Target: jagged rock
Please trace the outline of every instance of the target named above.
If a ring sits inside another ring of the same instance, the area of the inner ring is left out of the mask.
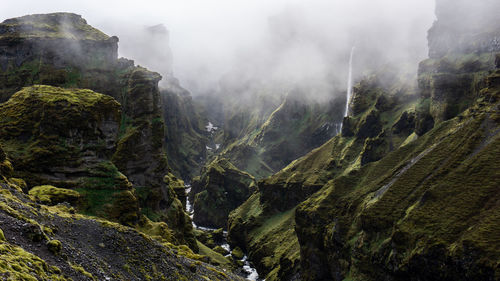
[[[463,0],[437,0],[436,7],[437,22],[436,20],[428,33],[429,49],[429,58],[439,58],[451,53],[457,53],[466,54],[475,52],[480,53],[500,51],[500,43],[497,41],[500,36],[500,25],[495,14],[488,12],[500,9],[500,3],[490,0],[479,3],[473,1]]]
[[[155,220],[171,218],[176,221],[168,221],[173,228],[179,226],[176,231],[180,244],[188,240],[193,249],[197,249],[191,223],[174,193],[164,183],[163,178],[169,171],[164,144],[164,126],[158,82],[161,78],[159,74],[134,66],[134,62],[126,59],[117,59],[117,38],[108,36],[87,24],[79,15],[64,13],[34,15],[7,20],[0,25],[0,51],[5,54],[0,60],[0,65],[7,67],[0,70],[0,101],[5,100],[22,87],[38,83],[75,88],[87,88],[114,97],[121,105],[117,120],[119,125],[115,133],[103,132],[108,137],[118,138],[116,149],[106,149],[104,156],[101,148],[102,141],[96,144],[100,158],[109,162],[112,153],[114,164],[108,162],[104,168],[92,165],[90,173],[97,173],[101,175],[84,182],[75,181],[74,184],[82,185],[87,191],[82,193],[86,198],[95,198],[96,206],[88,205],[83,209],[94,215],[102,215],[104,211],[103,201],[120,201],[131,197],[126,192],[113,197],[110,186],[120,186],[118,190],[131,190],[131,182],[137,191],[133,196],[138,197],[143,213]],[[63,178],[70,173],[77,174],[79,167],[93,159],[93,155],[76,155],[80,148],[69,151],[64,147],[55,147],[65,152],[67,165],[62,173],[51,173],[51,179],[54,186],[67,187],[71,179]],[[16,173],[23,173],[29,183],[40,176],[32,170],[43,169],[44,161],[51,161],[41,156],[49,152],[38,150],[33,156],[39,155],[38,159],[25,165],[38,166],[18,169]],[[74,122],[76,126],[86,127],[86,119]],[[89,193],[88,185],[97,186],[100,191]],[[93,147],[85,148],[85,153],[95,154]],[[61,127],[61,134],[68,134],[72,132]],[[41,138],[39,142],[54,142],[57,140],[48,140]]]
[[[411,134],[415,129],[415,120],[416,116],[415,112],[411,112],[405,111],[394,125],[392,128],[392,133],[397,134],[404,133],[407,135]]]
[[[5,101],[14,93],[22,87],[37,84],[47,84],[59,86],[77,84],[82,80],[87,80],[81,76],[94,76],[93,70],[89,70],[87,74],[82,74],[82,69],[108,69],[116,64],[118,37],[110,37],[92,27],[79,15],[68,13],[54,13],[50,14],[30,15],[6,20],[0,24],[0,51],[3,55],[0,61],[0,102]]]
[[[161,91],[161,96],[164,114],[163,119],[165,123],[165,147],[171,168],[184,179],[188,179],[192,178],[199,173],[202,160],[207,158],[207,153],[208,133],[204,127],[204,120],[200,115],[194,105],[190,93],[179,85],[177,80],[170,78],[167,82],[163,84]]]
[[[220,228],[221,227],[226,227],[227,220],[229,213],[246,200],[255,189],[256,184],[254,178],[249,174],[239,170],[226,159],[218,159],[205,168],[199,183],[195,184],[202,186],[201,191],[195,195],[194,206],[194,215],[193,219],[196,225]]]
[[[480,95],[479,91],[485,87],[485,78],[490,70],[494,69],[495,65],[493,53],[500,51],[500,26],[497,20],[482,11],[491,10],[496,10],[500,8],[500,4],[495,1],[487,1],[481,4],[463,0],[458,1],[438,0],[436,7],[436,12],[438,19],[429,31],[428,38],[430,59],[420,62],[418,79],[421,94],[424,98],[431,97],[431,102],[429,111],[435,123],[450,119],[467,109]],[[421,115],[426,119],[416,123],[430,124],[428,115]]]
[[[371,110],[367,115],[363,116],[359,123],[357,133],[356,131],[356,136],[359,138],[364,138],[375,137],[381,132],[382,126],[380,118],[380,114],[378,110]]]
[[[298,206],[296,213],[296,230],[301,246],[301,277],[305,280],[342,280],[347,276],[362,280],[388,280],[393,278],[429,280],[494,280],[498,272],[498,243],[491,240],[498,223],[498,208],[489,203],[498,200],[498,184],[493,180],[499,168],[494,158],[500,147],[498,135],[500,123],[493,116],[498,115],[498,104],[479,102],[462,115],[438,126],[412,143],[389,154],[377,162],[330,181],[319,193]],[[499,96],[498,85],[488,90],[492,95]],[[477,214],[490,214],[486,218]]]
[[[39,184],[50,183],[63,187],[76,187],[79,178],[85,176],[89,177],[93,174],[91,170],[110,157],[116,146],[120,121],[120,105],[111,97],[88,90],[66,89],[47,86],[32,86],[24,89],[16,94],[7,102],[0,105],[0,139],[5,143],[5,147],[17,169],[30,174],[26,179],[30,186]]]
[[[230,214],[228,222],[228,240],[232,247],[238,246],[246,251],[261,275],[270,280],[282,280],[278,278],[303,278],[301,267],[301,255],[307,255],[312,264],[319,260],[321,253],[317,251],[313,253],[303,253],[299,246],[295,229],[295,214],[297,206],[309,198],[323,197],[322,189],[331,180],[338,177],[342,179],[360,169],[374,164],[367,163],[380,160],[403,143],[412,132],[411,128],[405,129],[402,121],[396,126],[403,112],[414,110],[416,95],[407,78],[395,74],[394,78],[385,80],[392,83],[378,83],[377,75],[366,78],[357,87],[357,98],[352,99],[357,106],[353,113],[344,119],[342,134],[331,139],[323,145],[300,158],[269,178],[259,181],[258,190],[244,203]],[[318,224],[331,218],[319,220],[309,216],[309,223]],[[391,129],[395,126],[403,130],[397,134],[393,134]],[[338,207],[348,211],[349,206],[343,205]],[[351,190],[347,187],[340,192]],[[385,94],[387,98],[379,98]],[[398,99],[393,97],[399,95]],[[328,277],[323,280],[332,279]]]
[[[363,149],[360,155],[361,157],[361,165],[365,165],[371,162],[377,161],[383,158],[387,153],[391,151],[390,143],[389,143],[384,130],[381,134],[374,138],[367,138],[364,145]]]

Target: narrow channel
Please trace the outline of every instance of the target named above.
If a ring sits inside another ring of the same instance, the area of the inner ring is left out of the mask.
[[[244,263],[242,269],[246,276],[243,276],[247,279],[251,281],[265,281],[265,279],[261,279],[256,269],[252,265],[248,259],[247,255],[243,255],[245,256],[240,261]],[[186,210],[191,218],[193,220],[194,213],[194,209],[189,199],[189,194],[191,191],[191,187],[188,183],[186,186]],[[224,257],[232,257],[232,250],[230,246],[227,242],[227,235],[228,235],[227,231],[223,231],[224,237],[223,243],[219,245],[230,253]],[[199,226],[192,222],[194,228],[203,231],[215,231],[216,229]]]

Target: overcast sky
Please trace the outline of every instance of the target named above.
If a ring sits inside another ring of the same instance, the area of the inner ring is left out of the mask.
[[[2,20],[27,14],[64,11],[80,14],[92,25],[111,35],[122,37],[121,45],[140,46],[141,42],[134,42],[136,27],[164,24],[170,32],[170,43],[174,59],[174,74],[189,87],[193,80],[217,80],[224,74],[245,62],[249,62],[254,72],[272,68],[272,73],[266,73],[267,76],[286,76],[291,79],[304,76],[308,73],[330,75],[330,64],[338,64],[338,73],[342,72],[349,55],[344,53],[354,45],[364,54],[373,53],[365,57],[357,56],[359,64],[369,63],[370,57],[403,57],[412,62],[426,57],[426,32],[434,20],[434,0],[220,0],[144,0],[140,1],[94,0],[2,0],[0,15]],[[147,51],[143,45],[138,48],[127,48],[127,53],[118,52],[134,60],[134,53]],[[383,55],[376,55],[381,50],[387,50]]]

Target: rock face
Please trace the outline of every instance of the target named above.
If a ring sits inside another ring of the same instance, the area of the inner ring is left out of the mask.
[[[232,131],[239,131],[237,139],[232,142],[226,143],[227,149],[221,152],[222,156],[228,159],[239,169],[247,172],[259,179],[270,175],[282,169],[292,161],[302,156],[309,151],[321,145],[339,132],[340,127],[338,121],[342,118],[339,114],[343,106],[341,100],[332,100],[321,104],[308,100],[303,97],[306,91],[297,89],[288,94],[270,113],[265,114],[261,113],[257,114],[260,118],[265,117],[260,125],[256,118],[251,126],[238,130],[238,119],[246,120],[248,116],[242,116],[242,111],[235,114],[226,124],[224,130],[226,135],[236,134]],[[228,135],[227,139],[232,139]]]
[[[74,209],[64,204],[49,207],[32,201],[32,197],[22,192],[23,180],[11,178],[12,168],[0,146],[0,221],[2,222],[0,232],[0,276],[13,280],[134,280],[242,280],[244,279],[202,262],[205,258],[195,254],[185,246],[178,247],[166,242],[169,235],[165,223],[155,223],[149,222],[142,227],[141,231],[105,220],[74,213]],[[48,190],[53,188],[37,188],[36,195],[47,194]]]
[[[76,88],[88,88],[115,98],[116,111],[98,108],[96,113],[109,114],[116,112],[113,126],[110,122],[95,132],[104,135],[98,141],[98,145],[109,142],[108,138],[113,138],[114,142],[112,147],[107,147],[104,152],[108,161],[103,165],[92,167],[94,174],[113,175],[116,179],[112,182],[91,181],[89,185],[105,186],[104,190],[109,190],[108,185],[115,185],[114,181],[123,183],[130,192],[113,199],[122,203],[126,206],[135,206],[138,202],[143,214],[154,220],[165,220],[173,230],[177,241],[197,249],[190,220],[176,197],[176,193],[165,183],[164,176],[170,172],[165,153],[164,140],[165,131],[161,101],[158,85],[161,76],[144,68],[134,66],[134,62],[126,59],[117,59],[117,38],[108,36],[90,26],[78,15],[63,13],[41,15],[34,15],[7,20],[0,24],[0,49],[3,67],[0,71],[0,91],[3,99],[7,99],[24,86],[40,83],[56,86]],[[103,192],[86,195],[99,205],[110,200],[110,194]],[[18,173],[24,173],[27,178],[38,176],[36,174],[28,175],[29,171],[45,168],[37,161],[29,163],[36,167],[30,170],[18,169]],[[64,173],[51,173],[52,181],[66,181]],[[73,155],[69,161],[85,162],[87,155]],[[73,120],[79,127],[92,126],[84,120]],[[61,136],[70,135],[72,131],[67,128],[59,128]],[[85,139],[80,146],[88,142],[92,145],[91,139]],[[54,143],[59,136],[55,134]],[[62,114],[57,117],[65,118]]]
[[[37,85],[25,88],[11,97],[8,102],[0,104],[0,141],[5,144],[5,148],[18,172],[16,176],[25,179],[29,187],[45,184],[55,185],[59,187],[77,189],[82,193],[84,200],[80,205],[83,212],[109,218],[129,225],[137,222],[139,209],[130,183],[109,160],[116,147],[120,118],[120,105],[111,97],[88,90],[68,89]],[[128,197],[128,207],[124,208],[118,205],[123,203],[124,195]],[[98,203],[92,199],[96,196],[103,196]]]
[[[115,65],[117,61],[118,38],[108,36],[89,25],[81,16],[68,13],[57,13],[53,14],[32,15],[6,20],[0,24],[0,85],[0,102],[6,100],[22,87],[37,84],[47,84],[59,86],[73,86],[98,74],[97,69],[109,69]]]
[[[380,159],[403,144],[415,130],[415,123],[408,120],[410,115],[414,114],[417,104],[416,90],[407,84],[405,79],[394,77],[391,84],[382,83],[387,79],[381,79],[375,75],[364,80],[355,86],[354,97],[351,105],[353,114],[345,119],[342,134],[331,139],[321,146],[295,161],[271,177],[258,181],[258,192],[253,195],[230,215],[228,225],[229,230],[228,239],[231,245],[237,245],[247,250],[249,256],[261,274],[265,275],[266,280],[296,280],[300,276],[300,249],[295,230],[295,212],[298,205],[317,192],[330,180],[344,173],[360,168]],[[351,133],[346,136],[345,129]]]
[[[498,230],[499,220],[498,195],[499,164],[494,155],[498,155],[500,146],[499,130],[500,126],[499,112],[500,84],[494,84],[498,72],[489,79],[489,86],[477,103],[458,117],[442,123],[415,141],[387,155],[379,161],[334,179],[298,207],[296,213],[296,229],[301,248],[301,273],[304,280],[344,280],[347,276],[359,280],[496,280],[498,276],[499,240],[494,238]]]
[[[429,57],[434,59],[441,58],[450,53],[459,53],[464,54],[477,53],[500,52],[500,24],[497,19],[496,11],[500,8],[498,1],[491,0],[487,0],[480,2],[464,0],[437,0],[436,5],[436,12],[437,20],[429,31],[428,37],[429,45]]]
[[[206,122],[199,113],[193,102],[192,98],[189,92],[181,87],[178,81],[172,78],[168,78],[169,82],[163,83],[163,87],[161,93],[164,115],[165,128],[165,138],[166,150],[170,166],[184,179],[191,179],[200,173],[200,165],[207,157],[207,153],[208,133],[205,128]]]
[[[204,168],[201,179],[193,182],[193,192],[197,192],[194,198],[194,215],[193,220],[197,225],[215,228],[226,227],[228,215],[233,210],[247,200],[250,195],[256,188],[256,183],[253,177],[247,173],[240,171],[226,159],[220,159],[213,162],[208,166]]]
[[[436,123],[453,118],[470,106],[479,95],[479,90],[484,88],[484,79],[490,70],[495,69],[495,53],[500,51],[500,25],[494,12],[500,8],[498,1],[488,1],[478,2],[461,0],[459,1],[439,0],[436,7],[437,20],[429,31],[428,35],[429,47],[429,59],[422,62],[419,67],[419,85],[422,97],[430,100],[428,107],[419,114],[424,123],[430,124],[429,117]]]

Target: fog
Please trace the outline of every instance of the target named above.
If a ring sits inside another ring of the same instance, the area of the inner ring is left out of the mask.
[[[0,12],[1,20],[27,14],[55,12],[72,12],[82,15],[88,23],[110,35],[116,35],[120,38],[119,54],[160,73],[165,77],[176,76],[182,85],[196,95],[221,92],[221,80],[225,87],[226,91],[244,91],[257,85],[279,84],[285,87],[299,87],[310,89],[311,95],[319,97],[330,96],[333,92],[346,89],[347,69],[351,47],[356,46],[354,58],[354,76],[356,80],[362,75],[388,64],[407,67],[412,71],[416,71],[418,61],[427,57],[427,44],[426,33],[435,18],[433,0],[247,0],[188,0],[100,1],[90,0],[80,1],[48,0],[44,1],[6,0]]]

